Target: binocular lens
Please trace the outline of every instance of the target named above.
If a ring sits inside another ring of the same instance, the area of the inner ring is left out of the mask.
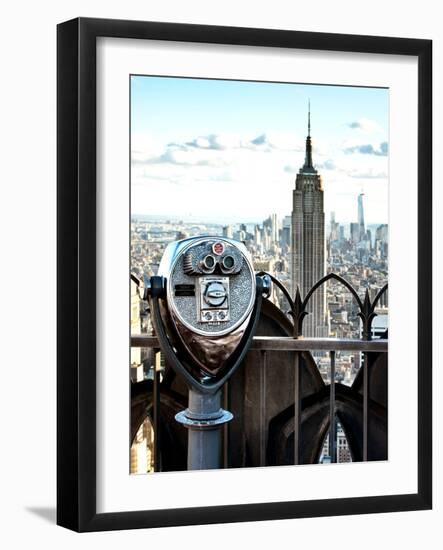
[[[228,255],[223,258],[223,267],[230,270],[231,269],[234,267],[234,260],[233,256]]]
[[[214,268],[215,264],[215,258],[211,255],[207,255],[203,260],[203,264],[206,269],[210,270]]]

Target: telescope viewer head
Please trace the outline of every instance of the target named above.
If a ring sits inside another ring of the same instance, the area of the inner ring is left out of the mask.
[[[151,277],[149,288],[143,291],[143,299],[149,299],[153,325],[165,358],[174,369],[185,378],[188,384],[201,392],[216,392],[240,365],[251,343],[259,320],[262,297],[268,297],[271,289],[269,277],[255,275],[250,255],[243,243],[227,238],[215,236],[200,236],[172,242],[166,248],[160,264],[157,276]]]
[[[166,280],[166,295],[168,312],[178,332],[182,333],[184,329],[198,335],[212,337],[225,335],[233,332],[243,324],[251,313],[255,297],[256,283],[252,263],[246,247],[240,242],[225,238],[209,237],[195,237],[170,243],[166,249],[157,273]]]

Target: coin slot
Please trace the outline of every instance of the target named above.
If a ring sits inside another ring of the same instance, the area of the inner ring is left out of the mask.
[[[191,284],[176,284],[174,287],[174,292],[175,296],[180,297],[191,297],[195,296],[195,285]]]

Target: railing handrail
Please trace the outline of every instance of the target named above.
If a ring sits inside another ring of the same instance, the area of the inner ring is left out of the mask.
[[[368,340],[356,339],[324,338],[305,338],[301,337],[296,339],[290,336],[254,336],[250,350],[258,351],[346,351],[378,352],[387,353],[388,349],[388,339],[383,339]],[[142,348],[159,348],[159,342],[156,336],[141,334],[131,335],[131,347]]]

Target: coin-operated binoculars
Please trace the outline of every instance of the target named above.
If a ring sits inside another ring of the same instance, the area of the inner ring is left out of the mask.
[[[176,420],[188,428],[188,470],[220,468],[220,427],[232,419],[233,415],[221,407],[221,388],[240,365],[249,348],[259,319],[262,296],[268,296],[270,291],[270,279],[265,276],[256,276],[246,247],[241,243],[228,238],[210,237],[194,237],[171,243],[167,246],[159,267],[158,276],[150,278],[150,286],[145,292],[145,298],[149,298],[153,325],[166,361],[185,379],[189,388],[188,408],[175,416]]]

